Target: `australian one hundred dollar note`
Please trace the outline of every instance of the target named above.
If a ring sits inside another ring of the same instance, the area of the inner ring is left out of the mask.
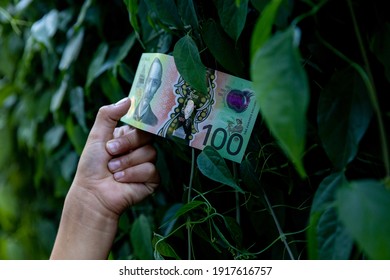
[[[207,69],[207,93],[201,93],[192,88],[182,77],[176,68],[173,56],[157,53],[144,53],[141,57],[129,95],[132,105],[128,112],[121,120],[134,127],[170,139],[177,140],[189,146],[202,150],[206,146],[210,145],[216,149],[222,157],[235,162],[241,163],[259,111],[259,107],[255,98],[251,82],[216,70]]]

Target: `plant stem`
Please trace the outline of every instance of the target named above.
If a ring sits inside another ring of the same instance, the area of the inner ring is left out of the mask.
[[[328,0],[322,0],[321,2],[317,4],[311,3],[311,1],[303,1],[305,2],[313,8],[310,11],[299,16],[292,21],[291,26],[295,26],[301,21],[306,18],[315,14],[322,8],[322,6],[328,2]]]
[[[191,196],[193,184],[193,179],[195,167],[195,152],[193,147],[191,150],[192,154],[191,155],[191,166],[190,179],[188,188],[187,203],[191,202]],[[191,242],[192,238],[191,233],[191,219],[188,215],[187,222],[187,237],[188,241],[187,245],[188,249],[188,260],[191,260],[192,256],[192,249]]]
[[[193,179],[195,167],[195,153],[193,148],[190,150],[192,151],[191,158],[191,164],[190,179],[188,188],[187,203],[191,202]]]
[[[381,114],[380,106],[378,101],[372,72],[370,68],[369,62],[363,42],[359,29],[356,19],[352,4],[350,0],[347,0],[353,22],[354,30],[355,31],[359,46],[363,59],[368,78],[371,85],[368,90],[370,97],[377,119],[378,124],[382,150],[383,154],[383,160],[385,167],[386,173],[386,177],[389,178],[390,176],[390,164],[389,153],[387,143],[387,139],[385,130]]]
[[[281,241],[283,242],[286,249],[289,255],[291,260],[293,260],[295,259],[290,248],[288,242],[287,244],[286,236],[281,228],[280,224],[279,223],[268,198],[264,190],[263,191],[264,198],[267,204],[267,206],[274,221],[278,231]]]

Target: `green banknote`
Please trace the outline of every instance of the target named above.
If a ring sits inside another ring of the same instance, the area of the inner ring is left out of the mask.
[[[201,150],[206,146],[211,145],[226,159],[241,163],[259,111],[259,107],[255,98],[251,82],[216,70],[207,69],[207,77],[208,93],[201,93],[192,88],[181,76],[178,72],[172,56],[158,53],[144,53],[140,60],[129,96],[132,105],[127,114],[123,116],[122,121],[132,126],[166,138],[181,141],[187,145]]]

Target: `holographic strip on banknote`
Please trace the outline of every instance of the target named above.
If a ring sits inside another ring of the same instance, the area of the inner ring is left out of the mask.
[[[208,93],[201,93],[192,88],[181,76],[178,72],[172,56],[158,53],[144,53],[140,60],[129,96],[132,105],[127,114],[123,117],[122,121],[135,127],[169,139],[178,140],[190,146],[201,150],[208,145],[213,146],[225,158],[240,163],[242,160],[258,114],[259,110],[252,88],[251,82],[219,71],[208,69],[207,74]]]

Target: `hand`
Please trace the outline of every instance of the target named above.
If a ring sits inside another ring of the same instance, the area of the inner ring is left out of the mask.
[[[107,258],[115,236],[120,215],[129,207],[140,201],[153,192],[159,183],[159,176],[154,164],[156,153],[153,147],[149,143],[151,139],[150,135],[128,126],[116,128],[117,122],[128,111],[131,101],[127,98],[115,104],[102,107],[98,112],[95,123],[92,128],[81,156],[74,180],[66,198],[57,236],[50,259],[102,259]]]
[[[99,111],[94,125],[91,131],[81,157],[73,185],[78,187],[77,191],[86,192],[94,195],[97,199],[95,207],[100,206],[104,209],[98,210],[103,212],[107,211],[107,215],[119,216],[125,209],[139,202],[152,193],[159,184],[159,176],[153,163],[156,157],[155,149],[150,145],[148,145],[152,138],[150,134],[130,127],[128,125],[117,128],[115,128],[118,121],[128,110],[131,101],[127,98],[116,104],[102,107]]]

